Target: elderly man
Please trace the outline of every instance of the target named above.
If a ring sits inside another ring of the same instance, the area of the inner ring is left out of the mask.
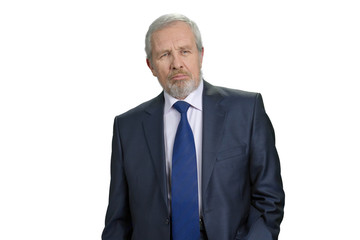
[[[241,239],[246,240],[276,240],[278,236],[283,215],[284,199],[278,154],[275,147],[274,132],[270,121],[265,111],[260,94],[213,86],[202,79],[201,69],[204,51],[199,30],[195,23],[183,15],[170,14],[159,17],[151,24],[146,36],[146,62],[152,73],[158,80],[164,91],[153,99],[115,118],[112,147],[110,195],[104,230],[102,236],[102,240],[118,240],[122,239],[143,240],[196,240],[200,239],[219,240]]]

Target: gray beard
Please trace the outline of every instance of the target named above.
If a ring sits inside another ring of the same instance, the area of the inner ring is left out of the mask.
[[[184,99],[192,92],[197,89],[198,86],[202,77],[202,73],[200,73],[198,84],[196,84],[196,82],[193,78],[189,80],[183,80],[177,81],[173,83],[169,81],[167,83],[167,93],[173,97],[177,99]]]
[[[168,82],[167,84],[168,90],[168,94],[175,98],[180,99],[185,99],[190,93],[194,91],[197,87],[195,83],[195,80],[191,79],[192,80],[182,80],[175,82],[177,83],[172,83]]]

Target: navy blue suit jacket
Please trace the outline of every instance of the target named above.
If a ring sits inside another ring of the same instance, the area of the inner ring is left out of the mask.
[[[273,128],[264,108],[261,94],[216,87],[204,81],[203,102],[203,131],[202,192],[203,220],[207,234],[209,240],[277,240],[281,222],[283,217],[284,195],[280,173],[280,165],[278,156],[275,146],[275,138]],[[168,203],[165,164],[163,124],[164,97],[162,92],[159,96],[115,118],[112,147],[111,168],[111,178],[109,202],[102,239],[107,240],[121,240],[125,239],[140,240],[169,240],[171,232],[170,225],[170,215]]]

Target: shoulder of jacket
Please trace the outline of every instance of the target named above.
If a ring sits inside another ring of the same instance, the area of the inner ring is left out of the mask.
[[[115,117],[117,119],[134,119],[138,116],[142,116],[143,113],[144,115],[145,110],[151,108],[151,106],[158,104],[161,104],[161,100],[163,99],[163,93],[160,93],[159,95],[127,111]]]
[[[214,86],[208,83],[207,82],[207,87],[209,95],[210,94],[217,94],[221,96],[226,100],[231,100],[229,101],[236,100],[242,100],[240,101],[248,100],[253,101],[258,98],[261,94],[257,92],[253,92],[236,89],[219,86]]]

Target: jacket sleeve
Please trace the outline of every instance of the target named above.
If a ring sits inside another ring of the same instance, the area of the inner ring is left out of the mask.
[[[105,227],[102,234],[102,240],[122,240],[131,239],[132,229],[132,225],[130,212],[129,205],[129,199],[128,188],[124,170],[124,165],[122,151],[121,141],[119,131],[119,122],[118,117],[114,119],[113,136],[112,143],[111,166],[111,179],[110,186],[109,201],[105,221]]]
[[[263,101],[261,95],[257,93],[256,102],[254,106],[250,153],[250,174],[252,187],[251,198],[251,204],[261,215],[264,229],[270,232],[273,240],[277,240],[280,229],[280,224],[283,218],[284,201],[285,197],[280,172],[280,164],[278,154],[275,145],[275,134],[271,123],[265,111]]]

